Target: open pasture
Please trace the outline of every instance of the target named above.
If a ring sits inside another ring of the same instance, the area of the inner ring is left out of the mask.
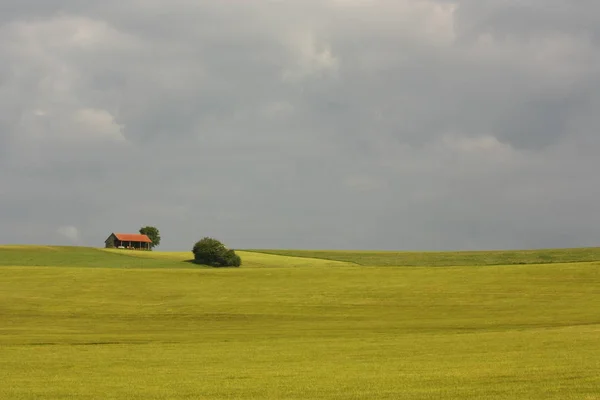
[[[463,266],[512,265],[558,263],[591,262],[600,260],[600,247],[592,248],[554,249],[519,250],[471,251],[429,251],[425,252],[405,251],[349,251],[315,250],[251,250],[259,253],[278,255],[325,259],[353,263],[366,266]]]
[[[35,266],[105,268],[178,268],[192,268],[197,269],[202,267],[191,263],[193,256],[192,252],[161,252],[155,251],[151,252],[78,247],[42,246],[0,246],[0,266]],[[236,251],[243,259],[243,266],[252,268],[257,267],[308,267],[349,266],[347,262],[323,259],[311,259],[304,257],[283,256],[243,251]]]
[[[224,269],[202,268],[188,262],[192,253],[124,252],[82,248],[0,247],[0,399],[489,399],[600,399],[600,265],[595,262],[493,266],[417,267],[389,268],[391,261],[367,268],[358,265],[353,255],[342,256],[343,260],[326,260],[239,251],[244,263],[241,268]]]

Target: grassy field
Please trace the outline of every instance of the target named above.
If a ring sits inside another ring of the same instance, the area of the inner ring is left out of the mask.
[[[200,268],[190,262],[193,257],[192,252],[153,252],[101,249],[82,247],[36,246],[0,246],[0,266],[41,266],[64,267],[109,268]],[[250,252],[239,251],[237,252],[243,259],[244,267],[309,267],[344,266],[349,264],[344,262],[322,259],[313,259],[272,255]]]
[[[267,254],[324,259],[354,263],[365,266],[475,266],[498,265],[533,264],[559,263],[588,262],[600,260],[600,247],[592,248],[550,249],[506,251],[471,251],[449,252],[442,251],[436,252],[416,252],[404,251],[400,252],[386,251],[331,251],[323,250],[319,251],[309,250],[253,250],[251,251]]]
[[[492,266],[420,267],[358,267],[363,260],[339,253],[344,262],[241,251],[243,268],[225,269],[201,268],[187,262],[192,253],[128,252],[80,248],[0,247],[0,399],[469,399],[600,399],[600,262]],[[391,259],[381,265],[394,265]]]

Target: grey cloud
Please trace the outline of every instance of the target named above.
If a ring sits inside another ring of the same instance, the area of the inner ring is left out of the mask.
[[[81,244],[101,245],[108,232],[134,230],[148,223],[161,228],[164,249],[187,249],[199,236],[215,235],[234,247],[441,249],[591,245],[597,237],[597,191],[593,184],[600,145],[597,138],[600,60],[597,32],[599,14],[597,3],[529,2],[527,7],[504,1],[376,1],[369,7],[357,1],[257,2],[234,3],[205,1],[109,1],[94,5],[65,0],[6,2],[0,25],[0,77],[0,242],[61,242],[60,227],[77,227]]]
[[[575,2],[564,0],[530,1],[525,2],[494,0],[479,2],[475,0],[461,0],[457,15],[459,32],[466,37],[471,37],[487,32],[502,36],[517,36],[521,37],[554,32],[566,32],[599,38],[598,22],[600,10],[600,6],[595,0],[586,0]]]

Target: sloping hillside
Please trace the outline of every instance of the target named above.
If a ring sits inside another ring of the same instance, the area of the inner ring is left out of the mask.
[[[45,266],[68,267],[113,268],[198,268],[202,267],[190,262],[193,257],[192,252],[181,252],[139,251],[103,249],[84,247],[38,246],[0,246],[0,266]],[[309,266],[313,267],[328,266],[339,266],[348,265],[348,263],[328,260],[276,255],[239,251],[238,254],[242,257],[243,267],[296,267]]]
[[[37,246],[0,246],[0,266],[49,266],[72,267],[135,268],[155,268],[179,266],[182,262],[169,259],[132,257],[124,252],[118,253],[108,252],[100,249],[85,247]]]

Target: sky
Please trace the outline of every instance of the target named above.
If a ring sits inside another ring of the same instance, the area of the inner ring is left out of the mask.
[[[111,232],[135,233],[144,225],[157,226],[163,239],[159,250],[189,250],[203,236],[212,236],[235,248],[422,250],[507,249],[591,246],[600,245],[600,2],[596,0],[193,0],[105,0],[97,3],[72,0],[0,0],[0,243],[102,246]]]

